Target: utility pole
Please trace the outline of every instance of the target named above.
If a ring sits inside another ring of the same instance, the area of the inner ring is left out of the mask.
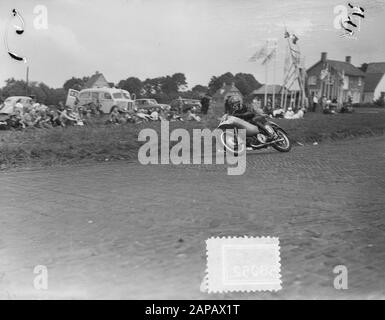
[[[27,66],[26,73],[26,96],[28,96],[29,90],[29,66]]]

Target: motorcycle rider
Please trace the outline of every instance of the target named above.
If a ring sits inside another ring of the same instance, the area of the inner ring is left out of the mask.
[[[265,129],[268,134],[268,142],[275,140],[279,137],[274,130],[270,125],[266,119],[266,115],[261,108],[255,109],[254,107],[253,111],[249,110],[246,105],[242,103],[240,97],[235,95],[228,98],[229,110],[229,114],[249,122],[254,125],[259,126]]]

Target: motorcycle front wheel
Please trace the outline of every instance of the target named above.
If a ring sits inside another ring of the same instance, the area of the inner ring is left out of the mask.
[[[275,150],[282,152],[288,152],[290,151],[292,146],[290,140],[287,135],[282,129],[278,128],[275,129],[275,130],[280,140],[283,140],[272,145]]]
[[[229,130],[222,132],[220,138],[221,138],[221,142],[224,146],[225,147],[225,151],[229,151],[231,152],[236,156],[243,153],[244,152],[246,148],[246,144],[237,134],[235,130],[231,132],[229,132]]]

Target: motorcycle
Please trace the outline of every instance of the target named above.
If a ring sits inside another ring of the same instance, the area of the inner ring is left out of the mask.
[[[222,131],[220,135],[221,142],[227,151],[234,153],[235,155],[243,153],[246,150],[256,150],[271,147],[281,152],[289,152],[292,146],[287,134],[278,124],[267,120],[268,123],[276,134],[277,138],[271,141],[268,140],[269,135],[266,129],[262,126],[253,124],[237,117],[225,114],[222,118],[217,128]],[[239,129],[246,129],[246,142],[241,138],[238,133]]]

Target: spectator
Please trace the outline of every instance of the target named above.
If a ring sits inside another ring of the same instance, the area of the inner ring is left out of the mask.
[[[317,94],[313,93],[313,97],[312,101],[313,103],[312,112],[316,112],[318,105],[318,98]]]
[[[251,105],[252,109],[255,113],[262,114],[264,113],[262,107],[261,102],[258,98],[254,98],[252,101]]]
[[[211,99],[209,95],[208,97],[207,93],[201,100],[202,110],[201,109],[202,113],[203,114],[207,114],[208,110],[210,106],[210,103]]]
[[[230,102],[231,96],[227,96],[225,100],[224,106],[225,108],[225,114],[230,114],[231,112],[231,107]]]
[[[120,122],[120,115],[119,110],[117,106],[114,106],[111,111],[109,117],[109,123],[115,124],[119,124]]]
[[[21,102],[23,101],[20,99],[18,99],[14,107],[14,111],[17,110],[23,110],[24,108],[23,104]]]

